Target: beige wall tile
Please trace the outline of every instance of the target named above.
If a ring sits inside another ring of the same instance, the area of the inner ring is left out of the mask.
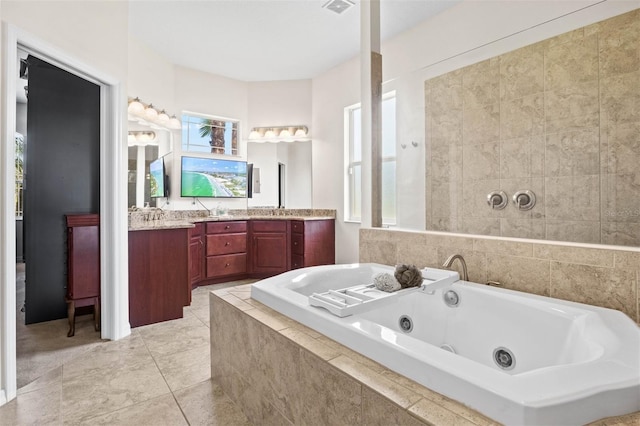
[[[557,89],[545,92],[544,102],[546,131],[547,134],[563,131],[575,131],[599,126],[599,89],[597,80],[586,82],[576,83]]]
[[[600,243],[600,221],[582,221],[560,220],[552,220],[546,219],[546,240],[586,243]]]
[[[463,217],[467,218],[474,217],[480,217],[499,218],[504,214],[504,210],[494,210],[487,204],[487,195],[492,191],[501,189],[500,180],[496,178],[484,180],[467,180],[463,181],[463,189],[462,198],[463,202],[461,211]]]
[[[503,101],[518,99],[544,91],[544,80],[543,55],[542,46],[538,45],[531,45],[497,57],[500,59],[500,94]]]
[[[457,249],[466,250],[473,250],[473,242],[472,238],[465,236],[456,236],[452,235],[431,233],[427,233],[427,243],[436,246],[445,247],[449,247]]]
[[[500,106],[500,137],[504,140],[543,134],[544,132],[544,97],[542,92],[540,92],[513,100],[503,101]]]
[[[584,221],[600,221],[600,179],[599,175],[590,175],[588,176],[550,177],[545,179],[545,195],[546,199],[545,212],[546,219],[553,220]]]
[[[640,164],[640,120],[634,122],[608,126],[601,131],[600,152],[602,174],[630,174],[638,172],[638,164]]]
[[[600,76],[602,78],[639,71],[640,69],[640,35],[637,31],[624,33],[616,32],[612,34],[601,36],[599,40]]]
[[[624,251],[614,250],[614,265],[616,268],[629,269],[635,269],[640,271],[640,251]]]
[[[487,280],[500,282],[506,288],[514,290],[546,296],[550,295],[549,284],[549,261],[537,259],[493,254],[487,254]]]
[[[614,252],[610,250],[578,247],[550,245],[548,244],[533,244],[533,256],[536,258],[545,259],[569,263],[606,267],[614,267]]]
[[[335,366],[358,381],[387,398],[402,408],[406,408],[418,401],[421,397],[414,392],[392,381],[378,373],[358,363],[346,356],[340,356],[329,361],[330,364]]]
[[[360,244],[359,257],[359,262],[368,262],[377,263],[394,266],[396,262],[397,243],[393,242],[377,241],[375,242],[365,242]]]
[[[506,178],[535,177],[544,176],[545,150],[545,139],[543,135],[533,135],[535,136],[505,140],[501,140],[500,153],[500,178]]]
[[[410,412],[414,413],[418,416],[424,418],[429,424],[438,425],[474,426],[474,423],[450,411],[427,399],[422,399],[408,409]]]
[[[419,268],[422,268],[433,264],[438,258],[438,252],[437,248],[425,242],[418,244],[408,241],[400,241],[398,244],[396,263],[413,264]]]
[[[500,236],[501,234],[500,224],[501,218],[464,217],[459,219],[458,232],[469,234],[487,235],[494,236]]]
[[[434,179],[431,180],[432,186],[432,203],[430,207],[431,211],[432,217],[436,218],[449,217],[454,217],[458,216],[459,202],[460,201],[458,195],[462,186],[461,181],[445,179]]]
[[[541,219],[545,217],[545,194],[544,179],[541,177],[534,177],[530,178],[525,178],[501,179],[500,183],[501,187],[507,194],[509,198],[509,206],[503,210],[502,218],[506,218],[519,220],[528,219]],[[519,191],[527,190],[532,191],[536,199],[534,207],[529,210],[519,210],[513,200],[513,196]]]
[[[609,244],[623,246],[640,247],[640,223],[618,222],[607,222],[603,221],[601,225],[601,242],[604,244]]]
[[[499,140],[500,136],[500,103],[493,103],[495,104],[486,105],[475,108],[465,108],[463,114],[463,144],[465,145],[492,142]]]
[[[509,254],[515,256],[524,256],[531,257],[533,253],[533,245],[532,243],[495,239],[491,239],[473,238],[473,249],[480,252],[504,254]]]
[[[331,365],[304,351],[301,354],[301,371],[304,371],[304,386],[301,386],[300,396],[302,400],[302,409],[299,418],[295,419],[295,424],[359,424],[361,420],[362,385],[354,380]]]
[[[601,175],[602,220],[609,222],[623,222],[640,223],[640,172],[627,175]]]
[[[602,127],[607,128],[613,125],[619,125],[625,123],[633,123],[638,121],[638,111],[640,111],[640,71],[604,78],[600,80],[600,100]]]
[[[494,179],[500,177],[500,143],[497,141],[491,143],[468,145],[464,147],[463,158],[463,180]]]
[[[584,28],[580,28],[575,30],[567,32],[543,41],[539,43],[546,49],[548,49],[561,44],[574,42],[575,41],[581,40],[585,37],[585,33]]]
[[[426,229],[431,231],[452,232],[457,232],[457,218],[453,217],[432,217],[427,222]]]
[[[500,235],[507,237],[535,239],[544,239],[546,235],[546,225],[544,219],[522,219],[504,218],[500,220]]]
[[[463,100],[464,108],[477,108],[484,105],[493,104],[499,102],[500,64],[499,58],[492,58],[492,59],[480,62],[464,68],[462,77],[463,87]]]
[[[447,112],[430,118],[430,123],[431,131],[429,139],[433,146],[444,145],[462,145],[462,112],[454,110],[445,110]]]
[[[427,265],[439,269],[443,269],[443,264],[448,257],[454,254],[461,254],[465,260],[469,277],[469,281],[481,283],[486,283],[487,279],[487,268],[486,253],[470,250],[462,250],[450,247],[438,247],[438,260],[433,265]],[[449,269],[457,271],[462,279],[463,271],[459,261],[455,261]]]
[[[600,132],[598,127],[575,132],[562,132],[546,135],[545,164],[544,168],[546,176],[594,175],[599,173],[600,167]]]
[[[373,425],[384,426],[394,425],[413,426],[423,425],[427,424],[410,414],[405,410],[392,403],[387,399],[365,386],[364,385],[362,393],[362,425]]]
[[[598,80],[598,41],[597,36],[593,35],[575,41],[549,46],[545,53],[545,90],[556,90],[564,88],[573,84]]]
[[[461,145],[443,145],[441,146],[434,146],[431,151],[430,163],[428,165],[427,170],[430,170],[430,176],[438,180],[458,181],[462,179],[462,158],[463,150]]]
[[[637,274],[635,270],[617,269],[564,263],[551,261],[551,296],[557,298],[620,310],[626,314],[635,321],[637,321],[637,300],[636,296]]]

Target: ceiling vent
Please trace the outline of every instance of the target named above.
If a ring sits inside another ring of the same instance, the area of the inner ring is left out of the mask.
[[[356,4],[352,1],[348,0],[330,0],[325,3],[322,7],[330,10],[338,14],[342,14],[342,13]]]

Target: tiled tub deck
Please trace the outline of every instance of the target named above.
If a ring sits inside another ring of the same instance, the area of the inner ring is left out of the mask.
[[[498,423],[467,407],[398,374],[250,298],[250,285],[213,291],[210,295],[211,341],[211,373],[213,380],[221,385],[225,393],[241,407],[247,417],[255,424],[382,425],[494,425]],[[592,425],[640,425],[640,412],[629,415],[598,421]]]

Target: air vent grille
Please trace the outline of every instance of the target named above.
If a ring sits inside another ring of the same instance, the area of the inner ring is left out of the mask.
[[[338,14],[341,14],[348,9],[355,5],[354,1],[346,0],[329,0],[329,1],[322,6],[322,7],[330,10]]]

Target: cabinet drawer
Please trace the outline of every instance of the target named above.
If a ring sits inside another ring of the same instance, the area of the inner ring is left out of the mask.
[[[286,232],[286,228],[287,224],[285,220],[257,220],[252,222],[252,230],[256,232]]]
[[[247,272],[247,257],[245,253],[241,254],[235,254],[219,256],[211,256],[207,257],[206,266],[206,274],[207,278],[219,277],[220,276],[242,274]]]
[[[225,222],[207,222],[206,227],[206,233],[209,234],[232,233],[246,232],[247,228],[247,221],[227,221]]]
[[[246,252],[247,240],[246,233],[238,233],[236,234],[227,234],[207,235],[206,240],[206,252],[207,256]]]
[[[292,261],[291,265],[291,269],[295,269],[302,268],[304,265],[304,257],[301,255],[292,255],[291,259]]]
[[[291,221],[291,231],[295,233],[303,233],[304,229],[304,222],[302,221]]]
[[[291,234],[291,250],[293,254],[297,254],[302,255],[304,254],[304,238],[303,234]]]

